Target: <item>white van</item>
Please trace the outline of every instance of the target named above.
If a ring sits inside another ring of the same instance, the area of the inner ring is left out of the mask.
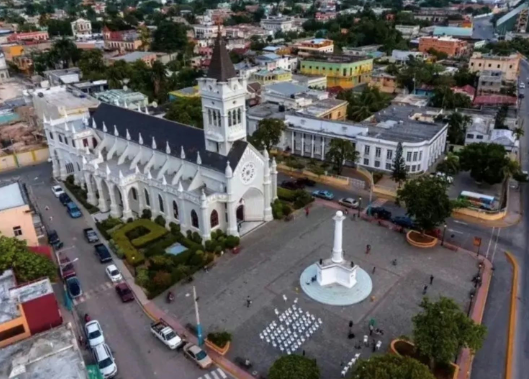
[[[96,363],[97,362],[100,372],[105,379],[114,377],[117,373],[118,369],[111,351],[107,344],[103,343],[98,345],[93,348],[93,352]]]

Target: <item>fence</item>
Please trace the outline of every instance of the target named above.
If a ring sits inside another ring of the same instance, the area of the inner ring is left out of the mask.
[[[25,152],[17,153],[0,157],[0,172],[6,171],[14,169],[21,167],[33,165],[40,163],[45,162],[49,159],[49,149],[47,147]]]

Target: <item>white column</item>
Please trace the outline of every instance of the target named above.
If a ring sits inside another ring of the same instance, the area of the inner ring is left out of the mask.
[[[123,205],[123,212],[122,219],[125,221],[129,218],[133,217],[132,211],[130,207],[129,198],[128,193],[129,195],[130,188],[122,191],[123,193],[122,197]]]
[[[321,154],[322,158],[320,159],[325,160],[325,138],[323,137],[321,137]]]
[[[67,177],[68,176],[67,171],[65,165],[65,163],[60,160],[59,159],[60,171],[60,179],[64,181]]]
[[[184,231],[187,227],[187,222],[188,216],[187,211],[185,206],[185,202],[183,193],[183,189],[181,192],[181,186],[178,191],[178,199],[177,203],[178,209],[178,215],[179,223],[181,227],[181,230]]]
[[[342,239],[343,235],[343,221],[346,217],[343,215],[342,211],[337,211],[335,216],[332,218],[335,222],[334,235],[334,241],[331,260],[336,263],[341,263],[343,260]]]
[[[271,200],[274,201],[277,199],[277,165],[275,159],[275,158],[272,159],[271,176],[271,191],[272,195],[271,196]]]
[[[60,175],[60,165],[59,160],[54,157],[53,159],[52,157],[52,170],[53,170],[52,174],[54,178],[58,178]]]
[[[102,183],[102,179],[100,178],[96,178],[96,184],[99,195],[98,206],[101,212],[106,212],[108,211],[108,207],[107,203],[103,189]]]
[[[304,148],[305,134],[303,133],[301,133],[301,156],[304,156]]]
[[[210,220],[208,216],[208,209],[206,200],[205,198],[201,200],[200,212],[201,210],[201,222],[200,226],[202,237],[204,241],[208,240],[211,238],[210,233]]]
[[[266,149],[264,155],[265,159],[264,166],[264,179],[263,183],[264,197],[264,221],[270,221],[273,219],[271,205],[271,182],[269,162],[269,157]]]
[[[117,202],[117,197],[116,195],[114,186],[111,187],[113,188],[109,188],[110,198],[111,202],[110,209],[110,215],[115,218],[116,218],[120,217],[119,206]]]
[[[86,171],[84,174],[87,191],[87,199],[88,203],[97,206],[97,200],[93,187],[92,183],[90,179],[90,174]]]
[[[315,136],[313,135],[311,135],[311,158],[314,158],[314,140]]]

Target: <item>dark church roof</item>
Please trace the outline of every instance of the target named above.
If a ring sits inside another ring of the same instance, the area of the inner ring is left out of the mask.
[[[132,141],[138,143],[139,134],[141,134],[144,146],[152,148],[152,137],[155,139],[157,150],[166,153],[166,141],[171,149],[171,155],[180,158],[182,145],[186,156],[185,161],[197,163],[197,152],[200,153],[202,165],[218,171],[224,172],[228,160],[232,169],[236,168],[248,143],[244,141],[237,141],[233,144],[228,156],[206,150],[205,145],[204,131],[200,129],[143,113],[105,103],[101,103],[97,108],[91,111],[90,126],[94,119],[98,130],[102,130],[104,121],[108,134],[113,134],[115,125],[121,138],[126,138],[126,130],[128,130]]]
[[[215,79],[219,82],[227,82],[228,79],[236,77],[236,72],[227,50],[224,43],[219,30],[219,33],[215,43],[208,71],[207,77]]]

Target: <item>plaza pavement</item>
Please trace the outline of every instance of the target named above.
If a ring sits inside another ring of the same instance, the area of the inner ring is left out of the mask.
[[[368,321],[373,318],[383,331],[381,352],[385,352],[392,338],[412,333],[411,317],[418,312],[424,285],[429,286],[427,295],[435,299],[442,295],[452,298],[466,311],[469,304],[469,293],[473,287],[470,279],[477,273],[477,263],[474,256],[455,252],[439,247],[433,249],[419,250],[408,245],[402,234],[362,221],[347,220],[344,224],[344,247],[346,259],[351,259],[371,274],[373,267],[377,269],[372,277],[374,289],[371,298],[351,307],[337,307],[322,305],[311,300],[300,290],[299,277],[304,268],[321,258],[329,256],[332,248],[334,210],[316,204],[308,217],[301,215],[291,222],[271,222],[243,238],[241,254],[226,256],[217,263],[211,271],[198,273],[193,284],[176,285],[173,289],[177,299],[171,304],[166,304],[162,295],[153,301],[163,310],[183,323],[195,323],[191,292],[194,284],[199,298],[200,316],[205,332],[227,330],[233,334],[233,341],[228,358],[243,357],[251,360],[257,373],[265,374],[272,363],[280,356],[280,351],[259,339],[259,334],[271,321],[276,320],[274,309],[283,310],[298,298],[297,305],[322,319],[323,325],[302,347],[307,356],[317,358],[324,379],[339,377],[341,362],[347,362],[359,351],[363,359],[372,354],[371,348],[354,349],[354,342],[368,333]],[[347,338],[349,320],[354,322],[355,341]],[[366,244],[372,245],[371,254],[365,255]],[[433,286],[429,284],[429,276],[435,275]],[[246,307],[247,296],[252,300],[252,306]],[[393,259],[397,259],[397,266],[392,266]]]

